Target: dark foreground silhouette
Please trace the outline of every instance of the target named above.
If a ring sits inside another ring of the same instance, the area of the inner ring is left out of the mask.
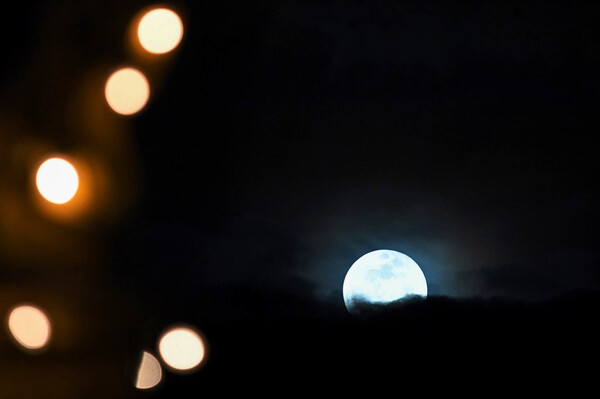
[[[225,317],[206,330],[212,349],[204,367],[193,376],[169,376],[162,390],[167,392],[184,390],[191,385],[217,389],[223,393],[257,392],[272,396],[293,392],[307,394],[352,395],[358,392],[371,395],[412,393],[443,394],[449,391],[475,394],[479,390],[509,393],[514,390],[543,393],[560,386],[569,387],[574,380],[580,381],[570,389],[580,389],[593,381],[594,369],[588,362],[599,355],[597,317],[600,295],[596,292],[578,292],[543,301],[531,302],[496,299],[459,299],[439,297],[397,303],[387,306],[370,306],[364,303],[361,315],[329,313],[324,309],[302,312],[283,298],[270,297],[269,301],[256,301],[252,312],[252,295],[245,296],[248,312],[240,312],[237,319],[227,322]]]

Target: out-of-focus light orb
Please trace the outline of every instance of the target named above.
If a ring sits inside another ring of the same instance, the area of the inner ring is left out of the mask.
[[[149,389],[154,387],[161,381],[162,377],[162,370],[159,361],[153,355],[149,353],[144,351],[143,354],[138,371],[135,386],[139,389]]]
[[[183,34],[183,24],[181,19],[174,11],[164,8],[158,8],[150,11],[143,16],[139,23],[137,32],[140,43],[145,50],[154,54],[163,54],[172,51],[181,41]]]
[[[71,200],[75,195],[79,186],[79,179],[78,174],[74,166],[66,160],[59,158],[50,158],[42,163],[38,169],[36,176],[36,185],[41,195],[47,200],[56,204],[63,204]]]
[[[193,369],[201,363],[205,355],[205,349],[203,340],[196,332],[188,328],[182,327],[178,327],[170,330],[163,335],[159,341],[159,351],[162,358],[167,365],[176,370],[184,371]]]
[[[115,71],[108,79],[105,86],[105,95],[108,105],[116,112],[123,115],[130,115],[139,112],[146,104],[149,98],[150,92],[150,87],[148,81],[143,73],[134,68],[128,67]]]
[[[30,350],[38,350],[44,347],[48,344],[51,334],[51,325],[49,319],[43,311],[36,307],[29,305],[22,305],[13,308],[8,317],[8,328],[15,341],[24,348]]]

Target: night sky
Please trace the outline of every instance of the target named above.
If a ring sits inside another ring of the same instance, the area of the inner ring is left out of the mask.
[[[49,310],[56,332],[54,345],[41,355],[22,354],[3,333],[0,339],[0,394],[13,398],[175,397],[183,392],[278,395],[307,394],[348,395],[360,390],[371,397],[395,389],[426,394],[470,391],[473,379],[486,384],[482,392],[513,392],[518,382],[537,394],[554,389],[552,379],[590,381],[597,369],[580,367],[583,360],[599,354],[597,318],[600,301],[600,216],[598,178],[600,79],[600,6],[594,2],[296,1],[212,1],[164,3],[181,13],[185,26],[183,42],[171,55],[145,58],[132,52],[125,39],[133,16],[149,2],[127,0],[115,4],[93,1],[38,2],[20,5],[1,29],[6,42],[0,73],[0,312],[6,312],[14,302],[33,301]],[[428,300],[371,309],[358,317],[347,312],[342,297],[342,282],[350,265],[364,253],[383,248],[404,252],[419,264],[428,280]],[[104,176],[90,215],[51,218],[35,207],[28,178],[39,157],[54,151],[95,160],[92,169]],[[156,338],[172,323],[192,324],[205,335],[210,354],[201,368],[188,376],[167,372],[155,390],[138,391],[132,386],[141,350],[156,352]],[[148,73],[152,94],[147,107],[136,116],[122,117],[110,112],[101,96],[106,76],[119,65],[134,65]]]

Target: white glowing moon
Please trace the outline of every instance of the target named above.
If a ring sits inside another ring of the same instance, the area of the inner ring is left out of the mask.
[[[368,253],[359,258],[349,269],[343,282],[343,298],[348,311],[354,313],[358,304],[363,302],[378,304],[383,304],[398,300],[408,296],[427,297],[427,284],[424,274],[416,262],[405,254],[391,250],[377,250]]]

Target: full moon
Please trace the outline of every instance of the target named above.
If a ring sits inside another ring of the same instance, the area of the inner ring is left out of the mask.
[[[343,296],[346,307],[350,313],[358,312],[357,306],[362,303],[384,304],[411,296],[427,297],[427,284],[424,274],[416,262],[405,254],[392,250],[382,249],[367,253],[354,262],[346,274],[343,285]]]

